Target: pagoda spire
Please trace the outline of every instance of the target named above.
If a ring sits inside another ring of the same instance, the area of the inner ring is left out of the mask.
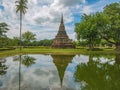
[[[56,36],[56,38],[68,38],[65,28],[64,24],[63,15],[62,13],[61,15],[61,19],[59,28],[58,32]]]
[[[58,32],[53,42],[51,47],[54,48],[75,48],[75,46],[73,44],[71,38],[70,40],[66,32],[64,23],[63,14],[62,12],[61,17],[61,19]]]
[[[63,17],[63,12],[61,15],[61,24],[65,23],[64,22]]]

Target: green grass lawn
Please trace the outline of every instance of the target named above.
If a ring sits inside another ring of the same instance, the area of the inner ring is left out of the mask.
[[[39,48],[23,48],[21,52],[23,54],[59,54],[57,55],[62,54],[67,54],[65,55],[69,54],[67,55],[80,54],[113,54],[120,53],[120,50],[119,52],[114,50],[113,48],[102,48],[102,50],[98,51],[90,51],[85,48],[70,49],[57,49],[45,48],[41,48],[37,47]],[[17,54],[21,54],[20,53],[19,49],[15,49],[15,50],[0,51],[0,57],[13,55]]]

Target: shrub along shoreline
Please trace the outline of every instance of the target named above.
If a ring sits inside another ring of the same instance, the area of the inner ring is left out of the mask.
[[[108,54],[106,55],[111,54],[120,54],[120,51],[117,51],[113,48],[102,48],[97,50],[97,49],[94,51],[90,51],[84,48],[69,49],[58,49],[44,48],[23,48],[21,52],[18,50],[20,49],[10,50],[4,50],[0,51],[0,57],[4,57],[14,55],[22,53],[20,54],[43,54],[58,55],[68,55],[83,54],[87,55],[92,54]]]
[[[3,51],[15,50],[15,48],[0,48],[0,52]]]

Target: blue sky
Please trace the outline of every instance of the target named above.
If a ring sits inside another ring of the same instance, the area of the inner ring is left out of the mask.
[[[60,21],[61,15],[62,12],[64,15],[64,20],[66,28],[67,33],[70,39],[74,39],[75,41],[75,36],[74,27],[75,23],[80,22],[81,18],[81,15],[84,13],[89,14],[102,11],[105,6],[111,3],[115,2],[119,2],[120,0],[28,0],[28,8],[27,12],[23,18],[23,24],[22,33],[27,32],[25,31],[30,31],[36,34],[36,36],[37,40],[48,39],[53,39],[57,33]],[[0,0],[0,22],[6,22],[9,26],[10,29],[7,34],[10,37],[19,36],[19,14],[16,14],[15,5],[15,1],[17,0]]]
[[[4,6],[0,5],[0,10],[4,10]]]

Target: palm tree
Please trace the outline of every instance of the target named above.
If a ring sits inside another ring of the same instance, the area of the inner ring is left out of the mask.
[[[29,9],[27,7],[27,2],[29,1],[25,0],[19,0],[15,2],[16,4],[16,13],[20,12],[20,45],[19,43],[20,47],[20,51],[21,53],[21,37],[22,23],[22,15],[26,13],[27,11],[25,10]],[[21,82],[21,71],[20,73],[21,69],[21,55],[20,53],[20,58],[19,69],[19,90],[20,90]]]
[[[29,9],[27,7],[27,2],[29,1],[25,0],[19,0],[15,2],[16,4],[16,13],[20,12],[20,52],[21,50],[21,36],[22,24],[22,15],[26,13],[27,11],[25,10]]]

